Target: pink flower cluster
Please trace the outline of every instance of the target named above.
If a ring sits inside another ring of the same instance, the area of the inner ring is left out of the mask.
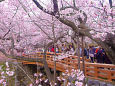
[[[7,86],[6,82],[7,84],[7,78],[13,76],[14,75],[14,71],[11,70],[9,65],[7,61],[5,64],[6,65],[1,65],[0,68],[1,75],[0,73],[1,77],[0,82],[0,86],[3,85],[3,86]],[[5,66],[5,70],[4,68]]]
[[[83,86],[83,81],[85,78],[84,73],[83,75],[83,71],[72,69],[70,73],[67,69],[65,73],[62,73],[62,75],[68,77],[68,79],[70,79],[67,86],[71,86],[71,84],[73,84],[76,86]],[[74,82],[75,83],[73,83],[73,82]]]

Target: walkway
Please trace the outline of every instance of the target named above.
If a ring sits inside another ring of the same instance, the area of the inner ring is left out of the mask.
[[[111,64],[104,64],[94,63],[90,63],[89,60],[85,60],[85,75],[86,77],[94,79],[99,80],[110,82],[115,81],[115,65]],[[78,67],[78,62],[77,64],[78,60],[78,57],[76,56],[68,55],[70,56],[61,59],[57,59],[56,62],[56,70],[63,72],[67,71],[65,70],[77,69]],[[53,62],[54,53],[47,52],[46,59],[47,62],[49,67],[52,68],[54,68],[54,60]],[[24,56],[26,57],[29,58],[43,58],[43,53],[39,52],[38,53],[29,55]],[[43,64],[39,62],[40,63],[33,62],[21,61],[25,64],[36,64],[42,66],[43,66]],[[83,69],[82,66],[82,57],[79,59],[81,60],[80,65],[81,65],[81,69]],[[56,54],[57,56],[62,54],[60,53]]]

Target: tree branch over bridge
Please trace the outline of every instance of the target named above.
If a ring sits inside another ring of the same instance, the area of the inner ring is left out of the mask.
[[[41,6],[39,2],[37,0],[33,0],[33,1],[38,8],[44,12],[51,15],[55,16],[55,18],[56,18],[61,22],[66,25],[72,28],[75,33],[79,31],[79,33],[83,35],[88,37],[94,41],[98,44],[102,46],[105,50],[106,51],[108,56],[109,56],[109,59],[113,62],[111,63],[115,64],[115,57],[114,59],[115,55],[115,50],[112,50],[110,46],[109,48],[109,44],[108,46],[105,42],[98,38],[98,39],[92,37],[92,36],[89,31],[91,29],[87,26],[86,25],[86,24],[81,22],[82,21],[77,20],[81,23],[79,24],[81,25],[77,25],[73,22],[69,20],[64,18],[65,17],[60,17],[60,15],[59,14],[55,15],[57,11],[58,13],[59,9],[55,8],[59,5],[58,4],[57,0],[53,0],[53,6],[54,10],[53,12],[51,11],[47,11],[42,7],[44,6]],[[88,21],[87,20],[87,16],[84,12],[83,14],[85,17],[84,22]],[[66,9],[66,8],[65,6],[65,11]],[[55,6],[56,4],[56,7],[54,7]],[[69,8],[71,7],[67,7],[68,8]],[[73,7],[70,8],[72,8],[73,10]]]

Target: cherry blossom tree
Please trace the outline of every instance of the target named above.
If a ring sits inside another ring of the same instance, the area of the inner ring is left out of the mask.
[[[52,45],[53,45],[53,43],[58,41],[59,39],[63,38],[67,31],[64,29],[64,32],[62,32],[63,29],[60,29],[59,25],[60,26],[64,27],[61,22],[60,24],[57,20],[51,21],[52,19],[52,17],[48,15],[47,14],[47,18],[42,12],[39,14],[37,9],[33,7],[32,1],[29,3],[26,2],[28,1],[23,1],[23,4],[22,1],[18,0],[12,1],[14,0],[5,0],[5,1],[0,3],[1,8],[0,6],[1,15],[0,13],[1,18],[0,21],[1,27],[0,31],[1,29],[2,34],[0,34],[0,51],[6,56],[10,58],[29,61],[35,61],[33,62],[39,61],[44,63],[44,67],[46,70],[47,75],[49,80],[51,81],[53,79],[49,69],[47,63],[45,59],[46,55],[45,54],[43,59],[37,58],[33,59],[20,56],[19,56],[17,52],[14,51],[20,51],[27,50],[25,51],[32,49],[32,48],[34,45],[38,44],[42,44],[39,46],[45,46],[45,51],[43,52],[46,52],[49,46]],[[53,37],[54,33],[54,30],[52,33],[52,22],[57,25],[55,26],[54,24],[55,32],[55,41]],[[36,12],[32,11],[35,10],[36,10]],[[43,17],[40,16],[43,14]],[[32,47],[28,48],[30,47],[28,46],[32,46]],[[33,8],[30,8],[31,7]]]
[[[31,45],[35,45],[38,43],[45,45],[45,52],[47,51],[48,47],[54,43],[59,42],[57,41],[63,38],[63,37],[68,38],[68,36],[64,37],[70,29],[74,32],[74,39],[76,36],[76,34],[79,35],[87,36],[88,37],[104,48],[113,64],[115,64],[115,37],[115,26],[114,21],[115,23],[114,14],[115,13],[114,8],[115,2],[111,0],[83,0],[77,1],[79,0],[48,0],[46,4],[46,0],[40,1],[42,0],[5,0],[0,3],[0,27],[1,25],[0,32],[1,32],[0,37],[0,51],[8,57],[12,58],[25,60],[30,61],[42,61],[45,65],[46,70],[50,70],[48,68],[47,61],[46,63],[45,59],[46,54],[44,54],[44,58],[42,59],[28,59],[24,57],[17,56],[18,53],[17,53],[13,51],[25,48],[24,49],[28,50],[28,46]],[[49,77],[50,82],[52,80],[51,73],[46,72]],[[52,17],[54,18],[52,21]]]
[[[22,6],[19,2],[18,0],[14,1],[4,0],[6,1],[1,2],[0,8],[1,14],[0,13],[1,18],[0,23],[1,27],[0,31],[1,30],[0,38],[2,43],[1,46],[1,51],[3,51],[2,47],[4,47],[4,49],[9,48],[9,51],[11,46],[11,41],[10,41],[12,37],[12,42],[14,41],[13,45],[12,45],[14,48],[15,49],[25,48],[26,49],[25,47],[29,45],[33,45],[33,46],[37,44],[38,43],[42,45],[44,41],[49,41],[45,43],[47,43],[51,41],[52,39],[53,34],[52,31],[52,22],[48,21],[52,19],[51,18],[50,16],[49,19],[44,18],[40,17],[43,13],[41,11],[41,15],[36,12],[32,12],[33,9],[37,9],[36,8],[32,8],[32,9],[27,6],[29,5],[33,7],[32,1],[29,3],[27,5],[25,1],[23,4],[28,7],[26,11],[28,12],[26,12],[24,11]],[[59,30],[59,26],[63,25],[60,23],[58,23],[58,25],[54,27],[58,29],[54,30],[57,32],[56,35],[56,37],[59,37],[59,35],[63,34],[62,31],[63,30]],[[8,46],[5,47],[5,45],[6,45]],[[7,8],[11,7],[10,8],[10,9]],[[54,22],[57,23],[57,22],[58,21]],[[37,11],[39,11],[38,9]],[[29,13],[29,17],[28,15]],[[47,29],[47,33],[46,31]]]
[[[109,41],[107,40],[111,40],[112,36],[113,38],[115,33],[114,20],[114,7],[115,3],[113,0],[112,4],[112,8],[109,4],[109,1],[105,0],[98,0],[92,1],[82,0],[78,1],[72,0],[54,0],[51,2],[53,6],[52,9],[54,10],[47,10],[47,7],[45,10],[44,6],[42,6],[40,2],[36,0],[33,0],[33,1],[38,8],[47,14],[54,16],[55,16],[56,20],[57,19],[64,24],[72,28],[72,30],[76,33],[78,33],[88,37],[104,48],[113,64],[115,63],[115,58],[114,60],[115,54],[114,45],[114,41]],[[110,37],[109,38],[109,39],[106,38]],[[109,35],[110,34],[112,35]]]

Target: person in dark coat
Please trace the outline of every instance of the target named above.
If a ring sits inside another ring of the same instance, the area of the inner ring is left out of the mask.
[[[97,63],[104,63],[105,56],[105,52],[104,49],[100,48],[97,53],[96,55]]]
[[[88,51],[85,47],[84,52],[84,57],[85,55],[87,59],[89,59],[88,52]]]

